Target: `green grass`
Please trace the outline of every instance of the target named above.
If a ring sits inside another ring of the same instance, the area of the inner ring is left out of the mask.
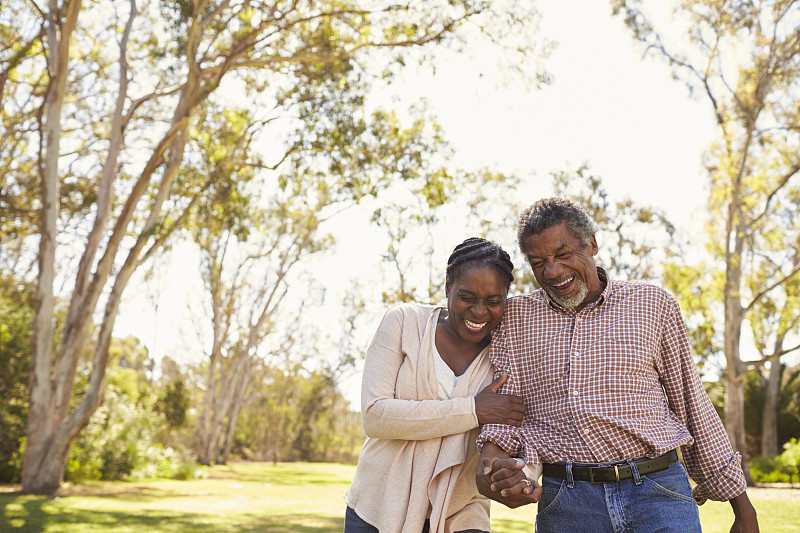
[[[344,495],[354,471],[352,466],[332,464],[288,463],[273,465],[269,463],[238,463],[209,468],[205,479],[190,481],[97,482],[64,487],[59,497],[43,497],[18,494],[17,487],[0,487],[0,532],[49,533],[139,533],[143,531],[158,533],[202,533],[206,531],[248,533],[264,532],[285,533],[318,533],[343,531]],[[761,531],[767,533],[795,533],[800,530],[800,489],[751,489],[750,494],[760,518]],[[495,504],[492,508],[492,526],[495,533],[531,533],[536,509],[532,506],[512,510]],[[700,508],[704,533],[728,532],[734,519],[728,503],[709,502]]]

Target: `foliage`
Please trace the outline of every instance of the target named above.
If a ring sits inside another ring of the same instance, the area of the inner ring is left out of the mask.
[[[793,439],[800,438],[800,367],[788,367],[783,369],[777,405],[778,435],[779,443],[784,446]],[[763,455],[760,448],[762,427],[760,419],[764,404],[766,380],[757,372],[746,375],[743,389],[744,393],[746,441],[748,445],[748,450],[755,456]],[[712,403],[723,421],[725,420],[725,413],[724,409],[726,380],[704,383]]]
[[[122,369],[110,373],[111,382],[107,389],[105,401],[94,414],[86,428],[72,444],[67,464],[66,479],[81,482],[95,479],[176,478],[183,479],[193,476],[196,469],[191,463],[180,457],[174,449],[165,447],[158,442],[158,436],[167,420],[154,408],[155,398],[148,391],[140,395],[124,385],[130,384],[129,373]]]
[[[20,443],[25,433],[30,365],[30,343],[34,304],[32,300],[33,290],[28,284],[0,275],[0,397],[2,401],[0,405],[0,482],[15,482],[19,480],[21,466],[16,458]]]
[[[776,407],[777,437],[779,445],[800,437],[800,366],[782,368],[779,390],[777,396]],[[757,371],[746,375],[744,384],[745,404],[745,425],[749,449],[756,455],[764,455],[761,445],[762,429],[761,421],[765,400],[766,379]]]
[[[190,407],[190,400],[185,383],[182,379],[176,379],[163,386],[154,407],[164,418],[167,430],[169,431],[186,426],[187,420],[187,413]]]
[[[272,366],[264,366],[256,368],[250,395],[242,408],[234,439],[234,453],[249,460],[294,461],[292,460],[354,462],[364,438],[359,412],[350,411],[345,399],[338,390],[329,371],[307,371],[297,365],[282,369]]]
[[[800,439],[794,438],[784,444],[784,450],[780,455],[767,457],[761,456],[754,457],[751,463],[751,470],[755,481],[766,483],[795,483],[800,482]]]

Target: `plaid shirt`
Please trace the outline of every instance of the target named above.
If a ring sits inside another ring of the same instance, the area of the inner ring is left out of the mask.
[[[517,394],[525,398],[526,412],[522,428],[487,423],[478,438],[479,447],[489,440],[530,464],[570,461],[589,463],[615,461],[644,456],[655,457],[681,445],[687,472],[697,482],[693,497],[700,503],[708,499],[726,501],[746,490],[740,454],[733,451],[725,430],[701,382],[689,346],[685,325],[677,301],[665,290],[643,282],[610,280],[602,267],[597,270],[606,287],[599,299],[577,313],[560,307],[541,290],[510,298],[503,321],[493,334],[490,357],[497,371],[505,370],[510,377],[501,392]]]

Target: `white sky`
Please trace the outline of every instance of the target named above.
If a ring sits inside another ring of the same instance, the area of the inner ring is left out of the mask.
[[[459,58],[438,66],[436,76],[412,77],[391,87],[409,101],[424,97],[429,99],[451,145],[456,149],[456,165],[467,168],[490,166],[499,170],[534,176],[526,191],[519,191],[533,201],[549,194],[550,171],[574,169],[587,161],[593,174],[598,175],[613,199],[629,196],[639,203],[661,207],[682,233],[691,234],[691,229],[702,220],[707,188],[699,157],[713,139],[714,129],[709,106],[704,100],[691,101],[685,86],[672,80],[666,64],[644,59],[620,19],[612,19],[608,2],[593,0],[540,0],[543,16],[542,33],[559,44],[545,66],[554,75],[554,84],[539,91],[525,92],[521,86],[499,89],[497,78],[478,75],[491,70],[495,60]],[[132,298],[117,321],[116,335],[134,334],[152,349],[158,358],[165,352],[174,356],[186,347],[185,332],[174,318],[187,315],[187,294],[193,291],[186,283],[187,275],[173,265],[170,281],[162,283],[157,332],[155,314],[140,297],[135,299],[132,286],[127,297]],[[351,230],[338,238],[337,253],[326,261],[326,269],[334,272],[360,262],[373,261],[376,250],[370,246],[368,235]],[[360,377],[356,374],[346,385],[349,398],[357,404]],[[372,334],[365,334],[365,346]]]

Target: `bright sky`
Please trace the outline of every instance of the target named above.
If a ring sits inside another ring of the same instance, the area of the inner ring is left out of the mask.
[[[503,170],[533,171],[537,177],[530,190],[531,203],[542,194],[535,188],[549,182],[549,172],[588,163],[614,197],[630,196],[636,201],[661,207],[678,226],[688,225],[695,208],[704,206],[706,181],[700,165],[700,154],[712,140],[713,124],[709,105],[704,101],[691,101],[685,86],[672,80],[666,64],[643,58],[620,19],[611,19],[609,3],[590,0],[572,1],[546,0],[542,2],[544,35],[560,43],[547,65],[556,81],[541,91],[526,93],[520,88],[497,90],[494,79],[480,79],[465,57],[462,62],[441,66],[437,77],[420,94],[432,98],[438,115],[459,154],[459,162],[465,166],[496,164]]]
[[[410,101],[426,96],[456,151],[456,165],[468,168],[487,166],[534,177],[526,190],[519,193],[530,198],[530,202],[549,194],[550,171],[574,169],[587,161],[593,174],[603,177],[604,186],[615,200],[628,195],[639,203],[660,207],[680,230],[687,234],[701,219],[706,197],[706,181],[699,159],[713,138],[713,122],[707,102],[690,100],[686,86],[672,80],[666,64],[644,59],[620,20],[611,18],[609,3],[595,0],[540,0],[543,17],[543,34],[559,44],[546,65],[554,77],[554,83],[540,91],[527,92],[521,87],[498,88],[497,77],[478,75],[491,70],[495,60],[460,58],[438,66],[436,77],[413,77],[393,86],[393,90]],[[169,318],[186,315],[188,287],[181,283],[165,282],[161,290],[158,332],[154,315],[142,301],[129,303],[118,321],[115,335],[135,334],[152,348],[157,338],[156,358],[167,352],[174,356],[185,348],[181,327]],[[326,260],[326,270],[337,272],[375,260],[376,250],[368,245],[367,235],[351,232],[339,238],[335,256]],[[347,385],[348,397],[357,405],[361,377],[355,375]],[[371,335],[365,334],[365,347]]]

